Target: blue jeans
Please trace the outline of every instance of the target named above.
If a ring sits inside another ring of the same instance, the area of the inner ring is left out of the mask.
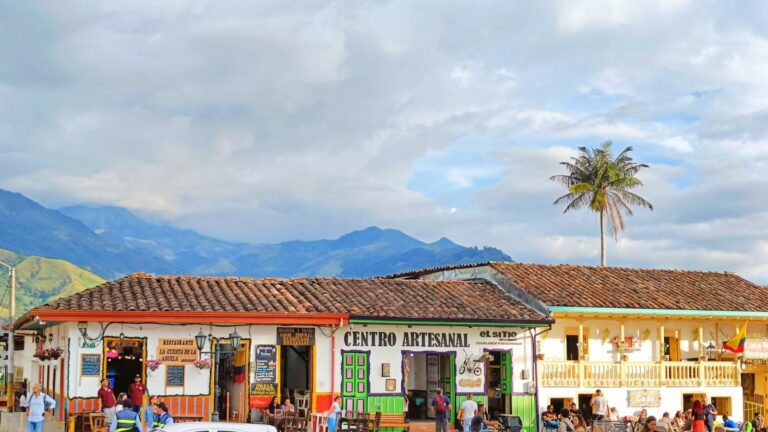
[[[28,432],[43,432],[43,427],[44,421],[43,420],[36,422],[28,421]]]
[[[464,418],[463,421],[463,432],[470,432],[471,426],[472,418]]]

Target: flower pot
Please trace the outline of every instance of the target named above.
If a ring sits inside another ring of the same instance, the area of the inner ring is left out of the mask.
[[[537,359],[541,361],[543,361],[545,359],[545,355],[543,353],[539,353],[538,355],[537,353]]]
[[[624,361],[628,361],[628,355],[626,354],[622,354],[621,356],[621,360]]]

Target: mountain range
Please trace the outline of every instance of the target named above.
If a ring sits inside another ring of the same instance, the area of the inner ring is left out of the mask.
[[[259,277],[371,277],[406,271],[419,268],[490,261],[511,261],[510,257],[494,247],[465,247],[445,238],[430,243],[424,242],[395,229],[384,229],[373,226],[328,240],[295,240],[272,244],[254,244],[221,240],[163,222],[148,221],[123,208],[107,206],[103,207],[72,206],[56,210],[47,208],[21,194],[0,189],[0,261],[17,266],[19,285],[19,312],[59,296],[70,294],[113,278],[137,271],[159,274],[175,274]],[[6,285],[2,281],[0,289],[4,291]]]

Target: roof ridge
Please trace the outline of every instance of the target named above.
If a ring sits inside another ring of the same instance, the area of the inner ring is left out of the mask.
[[[575,267],[592,269],[619,270],[644,271],[657,271],[683,273],[700,273],[707,274],[734,275],[740,277],[736,272],[725,270],[718,271],[714,270],[685,269],[673,268],[659,268],[616,266],[603,266],[595,264],[561,263],[536,263],[524,262],[502,261],[492,261],[487,264],[494,265],[496,264],[505,265],[542,266],[543,267]]]

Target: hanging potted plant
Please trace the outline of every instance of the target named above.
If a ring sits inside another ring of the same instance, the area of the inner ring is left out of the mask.
[[[39,349],[33,356],[39,360],[44,366],[49,359],[49,354],[48,350],[43,349]]]
[[[211,369],[212,365],[212,363],[210,359],[206,358],[204,359],[198,359],[194,360],[193,364],[198,371],[200,373],[204,373],[205,370],[207,370]]]
[[[147,370],[149,371],[151,375],[162,365],[162,361],[158,359],[148,359],[146,363]]]

